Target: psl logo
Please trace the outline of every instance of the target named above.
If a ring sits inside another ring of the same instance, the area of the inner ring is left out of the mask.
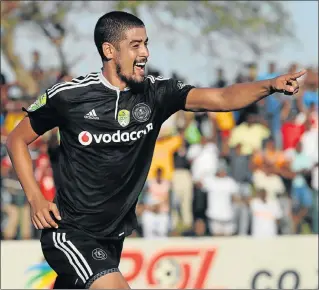
[[[129,124],[130,120],[130,112],[127,110],[120,110],[118,114],[118,120],[119,124],[123,127],[125,127]]]
[[[202,289],[205,285],[211,266],[216,254],[217,249],[210,249],[206,250],[169,250],[163,251],[152,257],[148,263],[146,264],[145,258],[142,253],[135,251],[127,251],[122,254],[122,259],[130,259],[134,263],[133,271],[125,275],[125,277],[128,282],[133,281],[139,276],[142,271],[143,266],[146,267],[146,283],[150,286],[154,287],[158,286],[163,287],[173,287],[178,289],[193,288]],[[200,267],[192,267],[194,257],[196,259],[200,258]]]

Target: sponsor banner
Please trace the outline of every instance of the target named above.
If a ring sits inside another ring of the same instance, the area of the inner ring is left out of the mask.
[[[257,239],[249,237],[214,238],[175,238],[154,240],[138,239],[126,239],[124,247],[120,269],[132,288],[147,289],[158,289],[162,288],[179,289],[298,289],[318,289],[318,236],[283,236],[271,239]],[[51,288],[56,275],[43,259],[39,241],[2,241],[1,246],[1,289],[23,288],[36,289],[46,289]]]

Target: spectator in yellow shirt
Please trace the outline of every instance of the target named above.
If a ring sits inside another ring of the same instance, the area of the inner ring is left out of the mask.
[[[174,167],[174,153],[178,150],[182,143],[182,138],[179,134],[175,136],[165,137],[160,138],[157,140],[152,161],[151,167],[149,172],[148,179],[152,179],[156,177],[156,172],[157,168],[163,168],[163,178],[167,180],[171,181],[173,177]]]

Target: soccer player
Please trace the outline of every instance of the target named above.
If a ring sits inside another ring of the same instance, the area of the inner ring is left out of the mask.
[[[115,11],[106,14],[98,19],[94,33],[94,40],[103,63],[102,71],[90,73],[50,87],[35,103],[25,110],[27,115],[12,132],[7,140],[7,149],[17,174],[31,207],[33,226],[42,231],[41,242],[44,257],[58,276],[54,288],[126,289],[130,287],[118,269],[124,239],[131,234],[136,225],[135,209],[138,197],[147,177],[156,140],[163,122],[178,110],[197,111],[228,111],[241,109],[276,92],[295,94],[299,87],[297,79],[307,72],[303,71],[257,82],[236,84],[222,88],[196,88],[177,80],[145,75],[145,67],[149,58],[148,39],[144,24],[140,19],[129,13]],[[60,186],[53,203],[44,199],[34,177],[28,146],[41,135],[57,126],[60,133]]]

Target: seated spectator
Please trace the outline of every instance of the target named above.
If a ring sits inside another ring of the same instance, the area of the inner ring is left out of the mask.
[[[242,123],[238,126],[233,129],[229,141],[229,145],[232,149],[238,144],[242,144],[242,149],[243,155],[250,155],[256,150],[260,150],[262,147],[262,142],[270,136],[270,130],[262,124],[258,122],[256,115],[252,114],[248,116],[247,121]]]
[[[282,212],[279,204],[272,199],[269,199],[266,190],[261,189],[257,191],[256,196],[250,202],[250,206],[252,219],[251,234],[253,237],[262,238],[275,237],[278,233],[278,224],[282,216]]]
[[[224,162],[220,162],[219,167],[215,176],[206,177],[203,183],[203,186],[207,192],[207,206],[206,215],[207,215],[210,232],[215,236],[230,236],[234,234],[236,230],[235,226],[234,215],[234,209],[233,202],[239,202],[239,187],[235,180],[232,177],[228,176],[226,165]]]
[[[141,219],[143,234],[144,238],[167,237],[170,230],[170,218],[169,214],[170,210],[170,199],[171,183],[163,177],[163,169],[158,168],[156,172],[156,178],[148,180],[147,185],[147,192],[144,197],[143,203],[144,207],[143,213],[141,215]]]

